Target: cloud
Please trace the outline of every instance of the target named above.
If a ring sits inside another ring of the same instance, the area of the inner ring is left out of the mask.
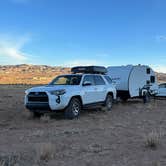
[[[4,58],[8,63],[9,64],[14,64],[23,63],[27,62],[28,58],[29,55],[23,51],[22,50],[25,45],[29,41],[29,37],[27,36],[20,37],[15,38],[7,36],[1,35],[0,36],[0,60],[4,61]]]
[[[156,36],[156,40],[157,42],[166,41],[166,35],[158,35],[160,36]]]
[[[152,65],[152,67],[154,70],[154,71],[162,73],[166,73],[166,65]]]

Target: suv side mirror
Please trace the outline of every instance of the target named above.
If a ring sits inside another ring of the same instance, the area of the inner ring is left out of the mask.
[[[83,86],[89,86],[93,84],[89,81],[85,81],[83,84]]]

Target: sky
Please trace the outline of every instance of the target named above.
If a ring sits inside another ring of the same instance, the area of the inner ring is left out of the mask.
[[[149,65],[157,71],[166,73],[166,0],[0,0],[0,65],[30,64],[58,66],[92,65],[114,66],[132,64],[142,64]]]

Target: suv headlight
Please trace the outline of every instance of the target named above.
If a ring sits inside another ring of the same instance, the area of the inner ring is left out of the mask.
[[[60,89],[62,90],[58,90],[50,91],[51,96],[52,95],[56,95],[57,96],[62,95],[66,93],[65,89]]]

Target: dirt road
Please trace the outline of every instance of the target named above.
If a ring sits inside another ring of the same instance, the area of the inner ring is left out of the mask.
[[[20,166],[36,166],[40,165],[57,166],[107,166],[105,165],[114,166],[166,166],[166,100],[153,100],[148,104],[143,104],[141,100],[130,100],[126,103],[121,103],[115,104],[111,112],[105,112],[93,110],[88,110],[83,112],[78,119],[70,120],[65,120],[61,114],[53,115],[51,119],[47,118],[35,119],[30,118],[28,112],[23,106],[24,91],[27,87],[19,86],[0,86],[0,166],[5,166],[8,164]],[[156,147],[148,147],[146,144],[149,135],[153,131],[156,141]]]

